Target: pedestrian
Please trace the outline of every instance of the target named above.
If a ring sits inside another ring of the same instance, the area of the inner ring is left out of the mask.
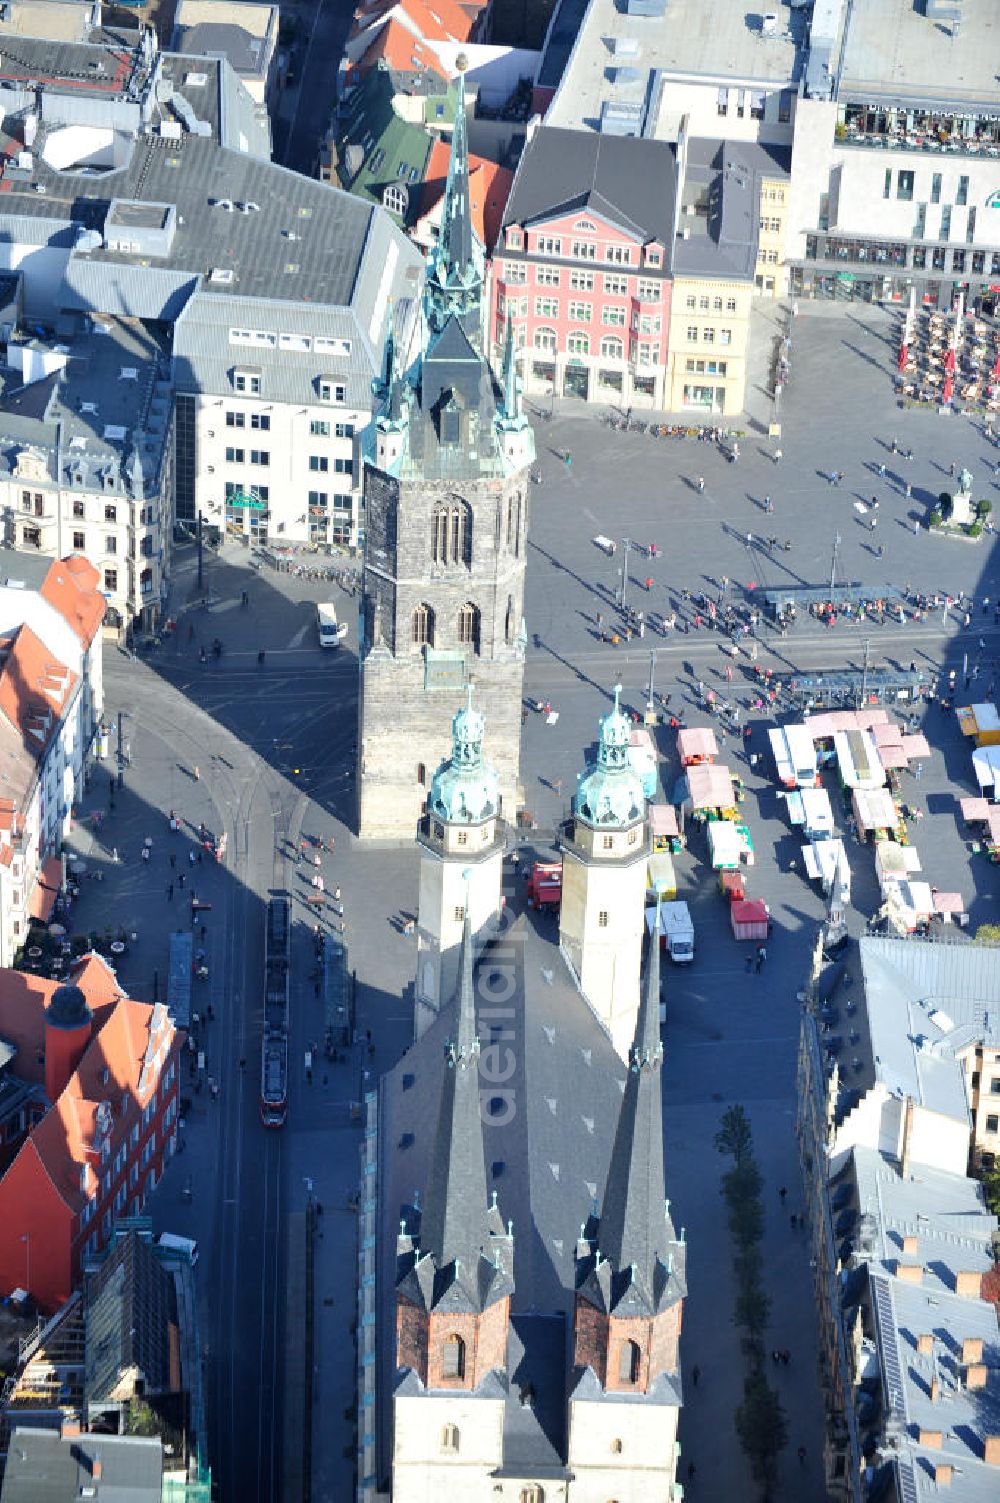
[[[564,458],[567,469],[571,468],[572,457],[570,451],[567,450],[564,455]]]
[[[949,463],[948,473],[950,477],[954,477],[956,469],[956,465],[954,460]]]
[[[206,939],[207,931],[207,927],[205,924],[201,924],[200,929],[200,937],[203,943]]]
[[[688,1479],[691,1480],[696,1476],[696,1466],[693,1461],[688,1463],[687,1471]]]
[[[877,516],[872,515],[868,529],[872,532],[876,531],[877,523]]]
[[[198,765],[193,766],[193,775],[195,780],[198,781],[200,780],[200,769]]]
[[[179,888],[183,889],[186,881],[186,877],[184,873],[180,872],[177,879]]]
[[[166,892],[167,900],[172,901],[174,889],[173,881],[167,884]]]
[[[783,1365],[787,1367],[790,1363],[791,1354],[789,1349],[785,1349],[780,1352],[780,1358]]]
[[[898,439],[894,436],[891,441],[890,449],[892,454],[896,454],[898,451]]]
[[[189,857],[189,863],[192,867],[195,864],[196,858],[194,850],[190,849],[188,853]]]
[[[773,458],[775,464],[779,464],[783,458],[782,450],[779,448],[775,450]]]
[[[699,1365],[695,1364],[692,1369],[692,1380],[693,1386],[697,1387],[700,1379],[701,1371]]]
[[[914,518],[914,535],[919,535],[919,518]]]
[[[787,1194],[787,1188],[783,1186],[779,1188],[779,1198],[782,1204],[785,1202]]]
[[[758,946],[756,954],[756,963],[755,967],[756,973],[760,974],[767,957],[766,947],[762,944]]]
[[[772,514],[774,510],[772,499],[768,494],[764,498],[764,511],[768,514]]]
[[[878,467],[878,471],[879,477],[884,479],[886,476],[886,466],[885,462],[881,462]]]
[[[790,1214],[790,1226],[792,1230],[796,1230],[798,1225],[798,1215],[794,1212]]]
[[[912,499],[912,482],[907,481],[905,488],[905,496],[907,500]]]
[[[705,488],[705,480],[703,476],[698,476],[697,481],[697,486],[699,493],[703,493]]]
[[[746,955],[746,965],[745,969],[748,974],[752,971],[754,964],[754,957],[752,951]]]
[[[150,851],[149,847],[144,845],[141,852],[141,858],[143,861],[148,863],[150,859]]]
[[[176,867],[176,853],[171,852],[169,858],[170,865],[172,869]]]
[[[773,1365],[778,1366],[781,1361],[781,1352],[777,1349],[772,1349],[771,1357]]]

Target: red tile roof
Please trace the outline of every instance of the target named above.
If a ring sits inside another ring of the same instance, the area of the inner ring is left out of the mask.
[[[513,172],[486,159],[469,154],[469,174],[470,205],[475,231],[489,251],[493,251],[499,237],[503,215],[513,182]],[[425,217],[434,209],[444,194],[450,153],[450,142],[438,139],[434,144],[428,164],[421,202],[420,217]]]
[[[100,628],[105,613],[106,603],[99,589],[100,575],[96,567],[82,554],[74,554],[52,564],[41,586],[40,594],[67,621],[85,647],[90,645]]]
[[[454,0],[375,0],[374,4],[356,10],[350,33],[351,38],[362,35],[366,30],[394,12],[407,17],[411,24],[415,35],[427,41],[441,40],[468,41],[477,18],[470,18]]]
[[[447,87],[447,76],[437,54],[414,35],[412,31],[395,18],[390,18],[351,70],[350,82],[355,83],[380,61],[384,61],[389,68],[397,73],[430,72],[440,79],[442,91]]]
[[[0,713],[20,735],[21,742],[35,760],[40,760],[50,741],[78,676],[53,656],[29,626],[25,623],[20,628],[0,667]]]
[[[29,1135],[30,1143],[63,1201],[73,1210],[79,1210],[87,1197],[80,1187],[80,1170],[93,1139],[96,1112],[102,1100],[110,1104],[116,1125],[121,1123],[120,1100],[127,1093],[134,1116],[158,1081],[153,1075],[141,1096],[139,1087],[155,1007],[124,996],[110,967],[97,954],[84,957],[69,979],[84,992],[93,1015],[92,1037],[77,1068],[59,1098]],[[16,1046],[17,1055],[12,1067],[14,1074],[35,1084],[44,1083],[45,1009],[58,983],[8,970],[0,970],[0,1036]],[[163,1007],[158,1010],[168,1041],[179,1044],[179,1038]],[[166,1051],[160,1054],[161,1066],[166,1060]]]

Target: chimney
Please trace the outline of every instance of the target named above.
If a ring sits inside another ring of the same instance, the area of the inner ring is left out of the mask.
[[[905,1255],[913,1256],[917,1254],[918,1250],[918,1237],[914,1234],[906,1234],[903,1239],[902,1250]]]
[[[903,1128],[903,1135],[901,1149],[901,1175],[904,1179],[909,1177],[910,1154],[913,1130],[914,1105],[912,1099],[907,1097],[904,1113]]]
[[[970,1271],[958,1271],[955,1276],[955,1291],[959,1296],[976,1299],[980,1298],[982,1278],[980,1272]]]
[[[45,1012],[45,1090],[50,1103],[55,1103],[61,1095],[78,1065],[91,1039],[92,1029],[92,1017],[85,994],[80,988],[72,984],[63,984],[54,989]]]
[[[921,1333],[917,1339],[917,1350],[920,1355],[928,1356],[933,1354],[934,1335],[928,1333]]]
[[[921,1427],[918,1434],[918,1442],[921,1446],[932,1449],[941,1449],[943,1445],[943,1433],[938,1430],[929,1430]]]
[[[986,1388],[988,1372],[987,1366],[983,1363],[969,1364],[965,1371],[964,1378],[966,1388],[972,1392]]]
[[[896,1267],[896,1277],[905,1282],[918,1285],[922,1283],[924,1269],[921,1264],[905,1264],[897,1260]]]
[[[961,1360],[964,1365],[981,1363],[983,1355],[983,1338],[963,1338]]]
[[[936,1466],[934,1472],[934,1479],[938,1486],[947,1487],[951,1485],[953,1473],[952,1465],[943,1463]]]
[[[990,1465],[1000,1467],[1000,1435],[989,1435],[984,1438],[984,1461]]]
[[[930,1398],[932,1403],[936,1403],[940,1395],[940,1386],[938,1377],[936,1375],[931,1379],[930,1392]]]

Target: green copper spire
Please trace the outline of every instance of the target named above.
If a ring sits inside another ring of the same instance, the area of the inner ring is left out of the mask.
[[[474,232],[471,213],[464,80],[464,57],[460,56],[458,62],[460,71],[451,89],[454,112],[454,125],[439,239],[429,256],[425,300],[425,318],[430,329],[438,333],[450,317],[455,316],[469,335],[478,337],[484,273],[484,250]]]
[[[520,419],[522,415],[520,382],[517,373],[517,369],[512,319],[508,310],[507,316],[503,362],[503,400],[504,416],[508,421]]]
[[[626,827],[641,818],[645,809],[645,799],[640,778],[633,768],[629,759],[631,729],[629,720],[620,707],[621,684],[616,684],[614,690],[614,708],[600,720],[597,758],[580,777],[573,801],[574,813],[593,825]]]
[[[499,786],[496,771],[483,759],[482,750],[485,727],[484,716],[472,706],[472,689],[469,685],[467,705],[455,714],[452,723],[453,746],[451,758],[438,769],[433,778],[428,803],[429,810],[440,818],[452,822],[478,823],[498,813],[499,804]]]

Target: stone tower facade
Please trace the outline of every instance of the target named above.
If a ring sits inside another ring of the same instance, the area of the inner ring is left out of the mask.
[[[420,854],[414,1035],[419,1038],[455,992],[464,922],[468,916],[477,953],[495,931],[501,901],[503,853],[506,827],[499,817],[499,782],[496,772],[483,758],[484,717],[473,707],[471,687],[468,705],[456,714],[452,723],[452,757],[436,771],[416,838]]]
[[[520,717],[524,657],[523,592],[533,436],[522,409],[509,330],[501,383],[494,378],[484,353],[483,304],[484,251],[472,228],[469,206],[468,161],[461,74],[457,83],[455,125],[439,242],[429,256],[423,301],[420,350],[409,364],[393,332],[388,340],[380,406],[365,458],[366,547],[363,580],[363,639],[360,645],[358,828],[361,839],[410,840],[426,799],[429,774],[449,755],[449,722],[472,684],[491,729],[491,747],[504,814],[512,818],[519,780]]]
[[[581,774],[561,843],[563,862],[560,945],[587,1001],[606,1028],[619,1055],[626,1060],[636,1031],[645,907],[646,864],[650,853],[645,799],[640,779],[629,763],[630,724],[619,706],[620,685],[616,687],[614,709],[600,721],[597,761]]]

